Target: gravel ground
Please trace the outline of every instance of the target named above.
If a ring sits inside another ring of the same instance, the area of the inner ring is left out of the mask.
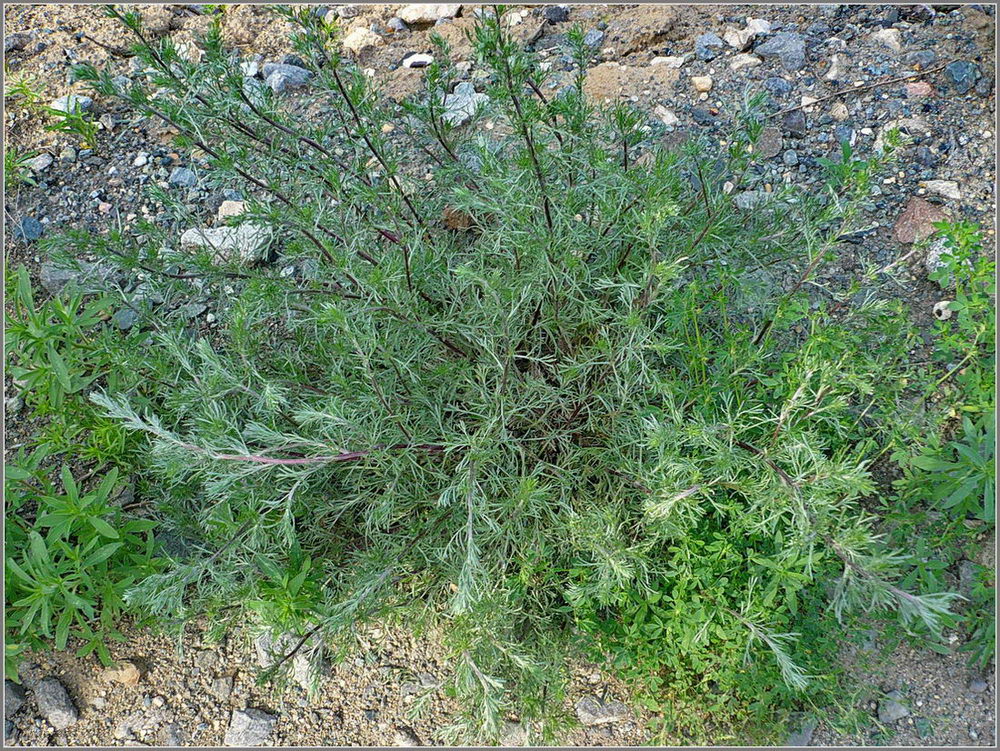
[[[865,209],[865,228],[817,281],[842,290],[864,270],[894,265],[894,280],[877,291],[909,302],[918,321],[929,324],[941,291],[927,279],[925,234],[929,221],[944,215],[982,223],[992,246],[995,242],[995,6],[828,6],[613,6],[521,7],[514,32],[541,53],[557,89],[565,80],[564,35],[573,22],[588,30],[600,56],[588,73],[587,88],[594,98],[634,100],[670,126],[676,139],[704,130],[722,137],[746,90],[770,92],[774,114],[759,144],[766,164],[748,178],[746,189],[766,193],[785,183],[819,185],[818,159],[837,154],[844,139],[861,155],[870,153],[887,124],[900,124],[913,140]],[[232,634],[222,645],[208,644],[197,628],[187,632],[182,652],[168,639],[128,625],[114,656],[136,663],[140,676],[136,686],[109,682],[97,662],[67,653],[36,655],[24,673],[27,691],[23,707],[11,716],[17,745],[212,745],[259,736],[266,745],[434,745],[453,708],[433,683],[448,669],[436,641],[389,633],[373,636],[359,658],[325,672],[313,701],[296,688],[282,695],[254,684],[257,657],[250,634]],[[66,135],[46,132],[40,119],[8,100],[4,128],[9,145],[39,154],[35,182],[6,194],[5,252],[8,265],[26,264],[34,279],[50,280],[33,242],[14,238],[16,225],[52,233],[63,227],[130,228],[140,219],[169,222],[162,207],[143,193],[152,183],[165,186],[176,168],[192,168],[195,184],[179,188],[194,216],[212,217],[225,196],[212,184],[204,164],[173,147],[169,131],[103,100],[94,101],[93,114],[102,124],[96,149],[85,149]],[[961,654],[938,655],[903,645],[883,650],[877,637],[873,649],[844,645],[844,663],[860,691],[854,707],[872,722],[860,735],[844,736],[823,725],[805,735],[820,745],[995,745],[995,676],[971,675]],[[95,6],[19,5],[5,8],[5,62],[13,74],[34,76],[46,102],[81,90],[67,83],[68,64],[85,60],[128,77],[138,72],[132,59],[107,52],[126,43],[121,30]],[[459,62],[470,56],[464,36],[476,6],[460,6],[457,17],[400,26],[403,5],[331,6],[353,40],[368,40],[358,59],[381,83],[387,96],[397,100],[418,90],[422,72],[401,66],[406,54],[431,52],[430,29],[449,39]],[[227,6],[223,24],[225,40],[246,56],[276,62],[289,52],[286,27],[257,5]],[[141,6],[149,30],[191,50],[209,21],[196,6]],[[648,740],[647,715],[635,712],[612,723],[572,731],[565,742],[578,745],[635,745]],[[624,687],[590,666],[580,666],[566,710],[590,694],[612,701],[628,697]],[[6,380],[7,450],[39,427],[17,409],[16,392]],[[64,685],[79,716],[68,726],[52,708],[47,675]],[[212,298],[193,295],[194,325],[210,330]],[[408,715],[420,692],[430,692],[426,712],[416,719]],[[873,86],[917,71],[932,71],[922,78]],[[842,89],[857,89],[847,96],[823,98]]]

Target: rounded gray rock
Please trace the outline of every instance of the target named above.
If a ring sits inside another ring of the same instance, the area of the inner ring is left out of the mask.
[[[36,703],[40,714],[57,730],[65,729],[76,723],[79,718],[77,710],[66,690],[59,681],[51,677],[47,677],[40,681],[34,691]]]
[[[277,720],[277,716],[257,709],[250,708],[243,710],[233,710],[230,725],[226,732],[223,742],[225,746],[234,747],[259,746],[268,745],[270,735]]]

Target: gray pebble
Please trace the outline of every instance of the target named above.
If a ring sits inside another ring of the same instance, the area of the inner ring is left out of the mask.
[[[903,699],[902,693],[894,690],[887,693],[885,698],[878,706],[878,717],[879,721],[886,724],[895,722],[909,715],[910,713],[909,709],[901,703]]]
[[[34,691],[36,703],[40,714],[48,721],[51,726],[59,730],[69,727],[78,721],[78,713],[66,690],[59,681],[51,677],[40,680]]]
[[[789,149],[784,152],[783,157],[783,163],[789,166],[793,166],[798,165],[799,161],[797,153],[793,150]]]
[[[278,718],[274,715],[257,709],[250,708],[243,710],[233,710],[230,725],[226,732],[223,743],[227,746],[235,747],[268,745],[269,737]]]
[[[193,171],[187,168],[181,167],[176,167],[172,171],[168,180],[169,184],[176,187],[190,188],[195,186],[197,182],[197,177]]]
[[[36,241],[43,235],[43,226],[38,220],[32,217],[22,217],[14,228],[14,237],[22,242],[29,243]]]

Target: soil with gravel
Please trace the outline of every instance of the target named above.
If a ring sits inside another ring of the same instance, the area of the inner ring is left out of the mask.
[[[722,139],[747,92],[768,91],[772,114],[758,146],[766,160],[742,186],[754,201],[788,183],[819,188],[819,159],[836,158],[844,141],[863,156],[876,147],[887,125],[898,124],[911,139],[894,173],[886,175],[865,208],[866,222],[816,282],[841,291],[867,270],[892,268],[892,280],[870,291],[906,301],[930,338],[933,305],[943,294],[927,277],[927,230],[933,217],[963,218],[983,225],[989,246],[995,246],[995,6],[944,6],[832,5],[814,6],[518,6],[514,34],[540,54],[555,91],[573,76],[566,53],[566,30],[579,23],[600,54],[587,74],[587,91],[600,101],[634,101],[669,126],[671,141],[706,132]],[[438,745],[454,707],[436,686],[449,667],[434,636],[416,638],[396,631],[371,633],[355,658],[321,669],[314,694],[297,687],[281,692],[255,682],[261,662],[252,632],[232,632],[219,644],[195,625],[181,643],[126,623],[124,643],[112,645],[113,657],[136,668],[123,684],[92,658],[76,658],[72,651],[31,655],[23,671],[26,698],[11,716],[4,738],[15,745],[221,745],[259,732],[261,745]],[[6,145],[37,154],[30,184],[6,192],[5,253],[8,268],[26,265],[35,283],[49,279],[34,240],[13,231],[21,226],[51,234],[71,226],[105,233],[109,227],[133,229],[140,220],[168,223],[169,217],[145,189],[155,184],[181,193],[193,216],[212,217],[227,195],[206,180],[208,164],[174,147],[170,130],[100,98],[92,106],[101,129],[91,150],[65,134],[47,132],[46,121],[8,97],[4,122]],[[824,745],[995,745],[995,664],[988,675],[971,673],[957,642],[946,656],[882,642],[876,633],[867,645],[844,642],[844,665],[859,691],[854,708],[870,720],[860,732],[847,735],[826,725],[793,727],[790,742]],[[70,64],[85,61],[129,77],[141,70],[120,27],[96,6],[14,5],[5,7],[5,63],[10,75],[30,77],[46,102],[82,90],[68,78]],[[356,56],[392,100],[418,92],[423,72],[402,65],[407,54],[433,52],[430,31],[444,35],[473,85],[478,81],[465,35],[478,6],[464,5],[435,23],[402,23],[403,5],[326,6],[348,33],[365,28],[376,36]],[[580,665],[565,704],[571,716],[586,696],[603,703],[614,721],[570,730],[564,741],[571,745],[636,745],[650,741],[653,714],[637,709],[618,713],[615,700],[628,700],[627,688],[594,666]],[[247,57],[273,63],[290,54],[287,25],[259,5],[225,5],[222,26],[225,42]],[[197,55],[197,38],[207,30],[212,6],[139,6],[152,36],[169,36],[184,54]],[[6,455],[36,430],[8,377],[5,381]],[[40,680],[54,676],[66,689],[79,717],[67,726],[38,701]],[[210,332],[213,299],[193,297],[193,325]],[[168,180],[178,167],[194,171],[192,184],[172,188]],[[535,739],[511,725],[507,740],[515,746]],[[992,567],[992,539],[982,544]],[[922,71],[926,75],[874,86]]]

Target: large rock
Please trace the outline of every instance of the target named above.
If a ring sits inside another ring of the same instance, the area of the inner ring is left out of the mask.
[[[462,6],[458,4],[429,4],[421,3],[404,6],[398,13],[398,17],[408,24],[432,24],[442,18],[451,18],[457,15]]]
[[[243,710],[233,710],[230,725],[224,736],[224,745],[231,747],[245,747],[269,745],[270,735],[277,720],[277,716],[257,709],[250,708]]]
[[[805,67],[806,54],[805,39],[802,35],[792,32],[780,32],[759,46],[755,47],[754,52],[762,58],[778,60],[784,69],[788,71],[797,71]]]
[[[946,66],[944,71],[946,79],[959,94],[965,94],[975,86],[976,82],[982,75],[979,66],[973,63],[966,61],[954,61]]]
[[[911,197],[907,202],[896,221],[893,232],[893,236],[898,242],[907,244],[921,241],[931,236],[935,231],[934,223],[946,220],[947,215],[942,208],[917,197]]]
[[[66,729],[78,721],[78,712],[66,690],[59,681],[51,677],[40,680],[34,691],[36,703],[40,714],[53,727],[58,730]]]
[[[581,723],[587,726],[601,725],[623,721],[628,718],[630,714],[626,705],[619,701],[604,702],[594,696],[589,695],[581,698],[575,705],[576,714]]]
[[[186,231],[181,235],[180,242],[182,250],[194,251],[208,249],[213,250],[217,258],[224,261],[236,259],[246,262],[251,262],[262,258],[271,240],[271,231],[264,226],[247,223],[235,227],[225,226],[213,228],[193,228]]]
[[[39,278],[43,287],[52,295],[58,294],[66,285],[72,283],[81,287],[85,290],[94,290],[99,289],[102,283],[115,274],[114,267],[79,261],[80,270],[60,268],[50,261],[43,261],[40,268]]]

